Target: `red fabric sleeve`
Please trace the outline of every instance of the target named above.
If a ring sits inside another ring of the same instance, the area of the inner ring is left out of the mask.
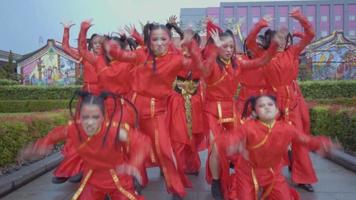
[[[311,23],[308,20],[299,10],[292,14],[295,16],[296,20],[298,20],[303,28],[304,28],[304,34],[299,43],[292,45],[293,50],[295,55],[299,55],[302,51],[313,39],[315,35],[315,33]]]
[[[87,47],[87,41],[86,36],[87,38],[87,32],[90,27],[90,25],[86,22],[82,22],[79,35],[79,53],[83,58],[83,59],[87,60],[90,64],[95,65],[96,59],[95,61],[95,56],[90,52],[89,51]]]
[[[257,46],[256,39],[258,34],[263,28],[268,27],[268,23],[266,20],[262,19],[257,23],[256,23],[254,27],[251,30],[246,39],[246,45],[249,50],[256,56],[254,57],[258,57],[262,55],[264,50]]]
[[[67,125],[61,125],[63,126],[59,126],[53,129],[44,137],[36,141],[35,145],[33,146],[36,148],[52,148],[54,144],[59,143],[57,142],[64,141],[67,137]]]
[[[129,141],[128,140],[129,152],[129,159],[128,164],[137,168],[139,168],[144,165],[145,161],[150,158],[150,154],[152,151],[152,146],[150,138],[142,133],[135,129],[131,129],[128,133]]]
[[[292,140],[295,142],[305,146],[310,150],[313,151],[321,150],[319,149],[323,148],[323,147],[327,149],[331,148],[332,144],[331,139],[325,136],[312,136],[306,135],[295,128],[293,126],[293,130],[292,132],[293,136]]]
[[[242,69],[247,69],[247,68],[251,69],[261,67],[267,64],[273,57],[276,53],[277,52],[278,44],[277,43],[273,41],[268,49],[268,50],[263,52],[262,56],[254,59],[248,60],[250,59],[244,59],[240,57],[237,60],[238,67],[239,67]]]
[[[112,57],[116,60],[123,62],[126,62],[134,64],[138,62],[139,62],[140,58],[139,50],[131,51],[125,51],[120,48],[117,44],[111,43],[110,45],[110,49],[109,53],[111,57]]]
[[[62,43],[63,50],[69,55],[75,59],[78,60],[80,60],[80,56],[78,52],[72,49],[69,44],[69,30],[71,30],[67,27],[68,28],[64,28]]]
[[[131,35],[136,41],[139,45],[143,47],[144,45],[144,41],[142,37],[137,31],[135,28],[132,33],[131,34]]]
[[[211,43],[212,44],[209,44],[204,48],[202,56],[203,56],[203,64],[201,68],[202,75],[205,77],[209,77],[212,72],[212,70],[216,62],[216,59],[218,55],[218,48],[215,44]]]

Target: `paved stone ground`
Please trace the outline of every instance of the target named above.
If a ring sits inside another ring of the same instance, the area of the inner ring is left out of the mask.
[[[356,173],[347,170],[342,167],[331,162],[316,155],[311,154],[319,179],[319,183],[315,184],[315,193],[310,193],[298,190],[301,194],[303,200],[356,200]],[[70,199],[78,184],[67,183],[56,185],[51,183],[52,172],[49,172],[3,198],[0,200],[20,200],[24,199],[29,200],[65,200]],[[144,191],[144,195],[147,200],[169,200],[171,197],[166,192],[163,180],[160,176],[158,168],[154,168],[149,170],[150,183]],[[194,189],[189,189],[185,200],[213,200],[210,194],[210,187],[206,183],[204,177],[205,169],[203,169],[199,176],[189,176],[193,183]],[[201,155],[204,164],[206,158],[206,154],[204,151]]]

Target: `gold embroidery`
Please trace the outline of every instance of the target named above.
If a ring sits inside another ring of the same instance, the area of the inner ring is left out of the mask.
[[[91,176],[93,172],[93,170],[89,170],[88,174],[85,177],[83,181],[78,189],[72,198],[72,200],[77,200],[82,192],[87,183],[87,182]]]
[[[136,200],[136,197],[121,186],[119,179],[116,173],[113,169],[110,169],[110,172],[114,182],[119,192],[120,192],[130,200]]]
[[[151,110],[150,108],[151,113],[151,117],[154,118],[155,114],[155,98],[151,98],[150,106]]]
[[[224,71],[224,73],[218,80],[214,81],[212,81],[214,82],[210,84],[206,83],[206,87],[212,87],[223,81],[227,75],[228,75],[226,71]]]
[[[269,137],[271,132],[272,132],[272,128],[274,127],[275,123],[275,122],[274,120],[272,124],[267,124],[260,121],[260,123],[267,127],[268,128],[268,132],[265,136],[262,141],[255,145],[247,147],[250,149],[255,149],[259,148],[264,145],[267,141]]]

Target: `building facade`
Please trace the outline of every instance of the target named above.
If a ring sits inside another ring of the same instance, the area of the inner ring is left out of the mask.
[[[80,68],[81,66],[79,61],[73,58],[64,52],[60,44],[58,44],[53,40],[48,40],[46,45],[39,49],[31,53],[24,55],[21,59],[17,60],[17,73],[21,75],[22,79],[23,79],[22,84],[27,85],[68,85],[75,84],[77,78],[81,72]]]
[[[301,30],[301,27],[297,21],[289,17],[288,14],[293,8],[297,7],[301,9],[304,14],[314,26],[316,33],[316,39],[328,36],[335,31],[343,31],[346,37],[352,38],[356,38],[356,0],[322,0],[274,1],[267,1],[261,2],[257,1],[253,2],[239,1],[234,2],[222,2],[219,7],[199,8],[182,8],[181,11],[180,21],[184,27],[191,26],[198,31],[202,27],[198,24],[208,16],[213,17],[214,19],[221,27],[236,30],[236,26],[239,22],[241,25],[241,34],[245,37],[256,22],[262,17],[267,14],[271,15],[275,19],[271,24],[271,28],[276,29],[281,26],[288,27],[290,31],[297,30]]]

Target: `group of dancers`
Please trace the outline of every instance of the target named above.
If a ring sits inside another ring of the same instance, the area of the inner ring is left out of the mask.
[[[68,180],[72,182],[81,182],[72,200],[109,199],[116,200],[131,199],[144,199],[140,191],[149,183],[146,169],[150,167],[159,167],[166,184],[167,191],[172,194],[172,199],[183,199],[186,194],[186,188],[194,187],[186,175],[199,175],[201,167],[199,152],[208,149],[208,158],[206,164],[206,179],[211,185],[212,196],[217,200],[255,200],[259,199],[282,200],[296,200],[300,198],[297,192],[288,185],[282,173],[282,167],[289,165],[292,181],[308,191],[313,191],[311,184],[317,180],[308,152],[315,151],[322,153],[330,152],[333,145],[330,139],[322,136],[315,137],[310,135],[310,123],[308,109],[296,80],[298,75],[299,55],[314,37],[314,31],[311,25],[297,8],[289,14],[302,25],[304,32],[291,34],[285,29],[273,30],[269,29],[260,35],[262,29],[268,27],[271,17],[267,15],[255,24],[245,41],[243,55],[238,55],[234,33],[229,30],[224,31],[210,20],[206,20],[207,36],[206,44],[202,48],[200,36],[191,29],[183,30],[177,25],[175,17],[171,17],[166,25],[154,23],[144,25],[142,35],[133,27],[128,28],[129,35],[120,34],[116,36],[94,34],[87,40],[87,32],[92,25],[90,20],[81,23],[77,50],[69,46],[69,32],[72,24],[64,24],[63,50],[82,63],[84,84],[81,91],[76,92],[71,100],[70,109],[72,120],[66,125],[56,127],[45,136],[23,151],[24,157],[42,156],[52,149],[54,144],[65,141],[62,153],[64,158],[54,173],[53,183],[62,183]],[[179,35],[181,40],[179,46],[173,44],[172,35],[173,30]],[[294,45],[292,37],[299,37],[300,41]],[[73,109],[72,102],[77,102]]]

